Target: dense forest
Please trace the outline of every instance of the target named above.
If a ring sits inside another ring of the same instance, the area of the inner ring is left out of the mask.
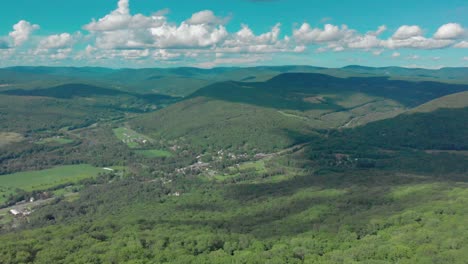
[[[96,68],[18,68],[0,69],[0,79],[10,76],[3,72],[15,71],[18,76],[31,76],[16,80],[17,86],[0,91],[0,263],[357,263],[465,263],[468,258],[468,136],[468,102],[459,99],[466,95],[467,86],[459,69],[425,72],[409,69],[385,68],[394,73],[392,78],[380,76],[383,69],[352,66],[340,69],[292,67],[226,68],[204,70],[188,68],[168,69],[115,70]],[[194,82],[185,88],[163,95],[166,88],[158,88],[156,92],[143,88],[148,83],[179,83],[181,77]],[[137,86],[134,92],[128,89],[132,82]],[[454,78],[450,83],[441,81],[447,77]],[[429,76],[418,80],[418,73]]]

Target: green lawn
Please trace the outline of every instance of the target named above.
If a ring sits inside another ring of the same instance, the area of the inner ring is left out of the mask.
[[[36,142],[36,144],[45,144],[54,143],[58,144],[63,145],[75,142],[71,139],[60,137],[52,137],[50,138],[46,138]]]
[[[144,156],[148,158],[156,158],[167,157],[171,157],[172,155],[172,153],[164,150],[155,149],[151,149],[149,150],[140,150],[134,151],[138,154]]]
[[[133,149],[142,147],[143,146],[148,143],[152,142],[152,139],[144,135],[140,134],[133,130],[125,127],[119,127],[112,130],[117,138],[126,144],[129,148],[133,148]]]
[[[99,172],[106,172],[102,168],[98,168],[85,164],[80,165],[74,165],[54,167],[54,168],[44,170],[23,172],[5,175],[0,176],[0,204],[5,202],[8,195],[14,192],[18,188],[27,191],[39,190],[51,188],[58,185],[70,182],[76,182],[83,179],[97,176]]]
[[[259,161],[247,162],[239,164],[237,168],[242,171],[242,170],[255,169],[257,172],[262,173],[266,171],[265,163],[264,160],[257,160]]]

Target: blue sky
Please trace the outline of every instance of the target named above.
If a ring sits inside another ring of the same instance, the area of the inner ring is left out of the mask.
[[[303,64],[330,67],[339,67],[351,64],[374,66],[398,66],[431,68],[468,66],[468,2],[464,0],[389,1],[361,0],[351,1],[269,0],[197,0],[70,0],[66,1],[46,0],[4,0],[0,9],[0,67],[22,65],[136,67],[162,67],[191,66],[202,67]]]

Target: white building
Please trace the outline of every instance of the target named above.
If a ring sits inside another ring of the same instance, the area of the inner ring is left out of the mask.
[[[9,212],[13,215],[16,216],[21,215],[21,212],[15,209],[11,209]]]

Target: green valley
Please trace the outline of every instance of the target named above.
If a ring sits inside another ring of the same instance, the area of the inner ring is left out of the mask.
[[[0,79],[12,85],[0,87],[0,263],[359,263],[464,263],[468,257],[468,212],[465,205],[468,200],[468,112],[466,68],[445,68],[438,70],[409,69],[396,67],[376,68],[355,66],[333,69],[303,66],[266,67],[198,69],[194,68],[138,69],[19,67],[0,69]]]

